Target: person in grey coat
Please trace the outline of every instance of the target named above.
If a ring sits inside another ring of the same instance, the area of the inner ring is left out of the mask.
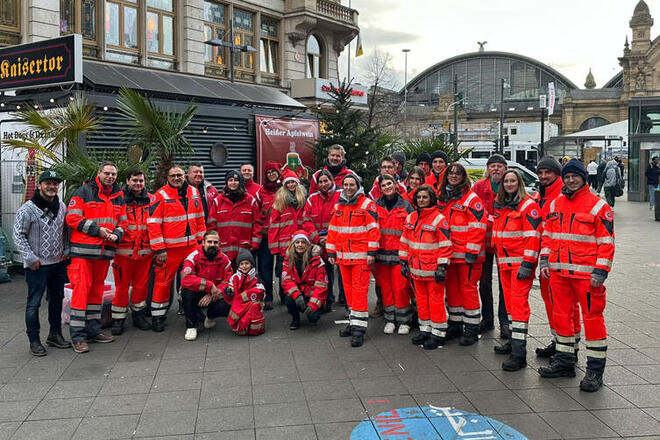
[[[612,207],[614,207],[615,201],[615,188],[621,179],[621,173],[620,169],[616,160],[612,160],[607,162],[604,174],[603,186],[607,203]]]
[[[22,258],[28,290],[25,318],[31,353],[36,356],[45,356],[47,352],[40,339],[39,309],[44,292],[48,289],[48,316],[50,327],[49,335],[46,340],[46,345],[61,348],[70,348],[71,344],[63,338],[62,331],[61,313],[66,277],[66,262],[68,251],[68,243],[65,220],[66,207],[59,199],[57,193],[62,179],[56,171],[45,171],[39,176],[37,188],[31,200],[22,205],[16,213],[13,231],[13,238]]]

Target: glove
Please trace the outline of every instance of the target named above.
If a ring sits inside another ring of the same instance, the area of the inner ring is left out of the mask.
[[[519,268],[517,275],[517,279],[529,279],[532,274],[532,268],[527,267],[523,265],[522,264]]]
[[[445,281],[446,275],[446,265],[442,264],[438,265],[434,274],[434,276],[436,283],[441,283]]]
[[[401,261],[401,273],[404,278],[410,278],[410,272],[409,267],[407,262]]]
[[[295,298],[295,301],[296,305],[300,311],[304,311],[307,306],[306,305],[304,298],[302,294],[299,295],[299,296]]]
[[[314,313],[313,309],[309,306],[307,306],[303,313],[308,317],[312,315]]]
[[[465,258],[466,263],[468,264],[472,264],[476,263],[478,256],[478,254],[468,253],[466,253]]]

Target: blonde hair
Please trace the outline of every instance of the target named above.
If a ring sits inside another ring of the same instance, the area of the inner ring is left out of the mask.
[[[283,186],[278,189],[274,197],[273,208],[274,209],[281,213],[286,209],[287,205],[287,197],[290,192],[286,187],[287,186]],[[303,209],[305,205],[306,201],[306,195],[304,190],[302,186],[298,183],[293,194],[298,203],[297,209]]]
[[[308,266],[311,254],[312,249],[312,245],[310,242],[306,242],[308,246],[305,252],[301,255],[296,252],[294,245],[295,241],[292,241],[287,248],[286,252],[286,256],[292,269],[295,269],[295,263],[298,261],[302,261],[302,270],[304,271],[307,266]]]
[[[516,201],[521,201],[525,199],[528,195],[525,186],[524,181],[519,171],[513,169],[509,169],[505,171],[502,177],[496,198],[496,202],[500,205],[505,205],[506,203],[507,194],[504,188],[504,181],[505,177],[509,174],[514,174],[518,182],[518,189],[514,199]]]

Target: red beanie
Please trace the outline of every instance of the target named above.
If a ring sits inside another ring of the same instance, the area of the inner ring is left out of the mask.
[[[282,176],[282,185],[284,185],[289,181],[296,181],[299,185],[300,181],[297,175],[291,170],[287,168],[284,172]]]
[[[294,242],[299,239],[302,239],[306,240],[309,244],[310,240],[308,234],[303,229],[295,231],[295,232],[292,236],[291,243],[295,243]]]

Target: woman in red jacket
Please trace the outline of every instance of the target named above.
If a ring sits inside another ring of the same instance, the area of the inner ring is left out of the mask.
[[[417,189],[424,184],[425,180],[425,176],[423,170],[418,167],[414,167],[412,171],[408,174],[407,183],[407,191],[404,195],[404,198],[414,205],[414,194]]]
[[[311,325],[316,325],[321,315],[328,292],[328,285],[325,265],[320,256],[321,250],[318,246],[310,244],[310,238],[303,229],[294,233],[292,241],[287,250],[282,272],[282,287],[286,295],[285,302],[292,319],[289,329],[294,331],[300,327],[300,313],[304,313]]]
[[[404,335],[410,332],[411,306],[410,300],[411,290],[409,282],[401,273],[401,267],[399,257],[399,249],[401,245],[401,236],[404,224],[409,213],[413,212],[413,207],[397,190],[398,182],[391,175],[382,175],[377,178],[376,182],[380,188],[381,197],[376,202],[379,224],[381,232],[379,248],[376,255],[376,261],[374,274],[377,286],[381,288],[383,305],[383,315],[386,322],[384,329],[384,334],[393,334],[398,323],[398,333]]]
[[[541,228],[542,219],[539,206],[526,192],[524,182],[519,172],[515,170],[507,170],[504,175],[494,203],[494,219],[492,241],[496,253],[509,321],[511,337],[504,345],[494,347],[497,354],[510,354],[510,358],[501,365],[504,371],[515,371],[526,367],[526,340],[530,309],[528,299],[540,250]]]
[[[268,233],[270,222],[270,216],[274,199],[275,193],[281,188],[280,175],[281,164],[274,161],[267,161],[265,168],[265,181],[262,186],[257,192],[255,197],[261,209],[261,218],[262,234],[261,243],[257,253],[258,274],[263,281],[265,289],[264,310],[272,310],[273,306],[272,302],[273,298],[273,267],[274,259],[269,249],[268,242]]]
[[[415,191],[416,209],[406,217],[400,244],[399,256],[401,260],[401,271],[404,276],[411,279],[417,303],[420,334],[412,338],[413,345],[422,345],[426,349],[434,349],[444,344],[447,330],[447,317],[444,301],[445,279],[447,269],[452,253],[449,224],[437,206],[435,192],[431,186],[423,185]]]
[[[329,223],[335,205],[339,198],[340,192],[336,188],[332,174],[327,170],[321,170],[317,176],[317,192],[310,194],[305,205],[303,213],[303,228],[308,235],[312,243],[319,246],[322,252],[321,257],[325,264],[325,268],[328,279],[328,294],[324,311],[330,311],[334,298],[333,290],[334,282],[334,265],[328,264],[327,257],[327,253],[325,248]],[[339,280],[340,295],[343,295],[343,289],[341,281]]]
[[[485,257],[485,239],[487,219],[481,199],[470,189],[471,185],[469,177],[464,167],[457,163],[453,163],[446,169],[440,187],[439,206],[450,224],[453,249],[453,256],[447,272],[447,298],[449,317],[449,325],[446,339],[460,337],[460,345],[471,345],[477,342],[481,317],[479,295],[476,283],[480,280],[482,263]]]
[[[270,217],[270,224],[268,234],[269,250],[276,258],[275,272],[280,278],[280,287],[279,292],[281,303],[283,306],[285,296],[281,286],[281,275],[284,258],[294,232],[302,228],[302,223],[303,211],[306,200],[305,190],[301,187],[299,179],[293,171],[288,170],[283,174],[282,187],[276,192]]]

